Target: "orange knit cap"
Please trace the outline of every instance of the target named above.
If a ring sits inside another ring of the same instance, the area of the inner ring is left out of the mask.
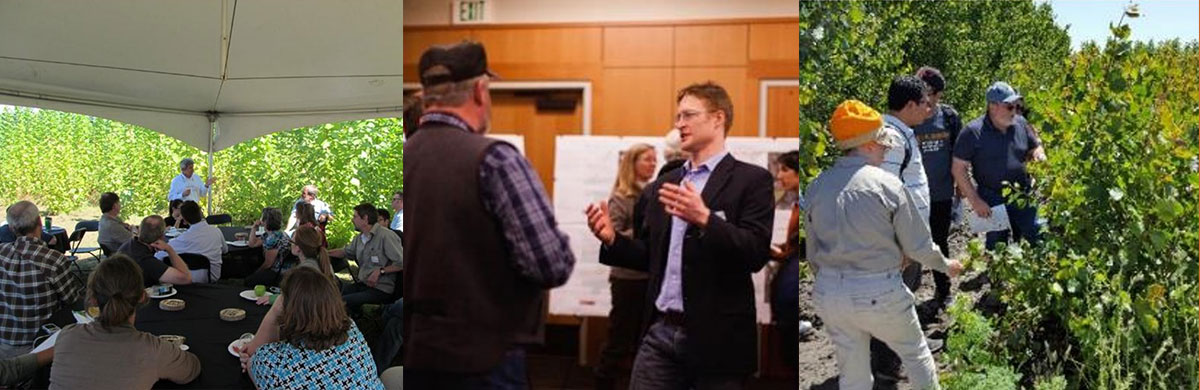
[[[830,120],[830,129],[838,147],[842,149],[851,149],[879,138],[883,125],[881,114],[861,101],[855,100],[847,100],[837,106]]]

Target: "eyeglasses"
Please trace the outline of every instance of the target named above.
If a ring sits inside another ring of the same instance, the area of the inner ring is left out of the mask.
[[[674,116],[674,122],[685,121],[689,121],[702,113],[709,113],[714,111],[703,111],[685,110],[678,113]]]

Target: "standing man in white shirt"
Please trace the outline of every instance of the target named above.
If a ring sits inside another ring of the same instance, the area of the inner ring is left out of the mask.
[[[312,204],[314,211],[314,216],[318,223],[323,226],[329,222],[333,217],[332,209],[327,203],[317,199],[318,195],[318,189],[314,184],[310,184],[303,187],[301,196],[293,205],[285,231],[290,236],[297,227],[298,221],[295,215],[296,211],[296,205],[302,202]]]
[[[170,246],[174,248],[177,253],[182,254],[188,253],[202,255],[210,261],[210,270],[196,269],[191,270],[193,283],[210,283],[220,279],[222,264],[222,255],[228,251],[228,247],[222,233],[219,228],[209,225],[205,220],[200,207],[195,201],[185,201],[180,208],[180,212],[185,220],[191,225],[189,229],[170,241]],[[211,281],[208,275],[211,274]],[[156,257],[166,257],[156,255]]]
[[[396,191],[393,195],[391,203],[394,214],[390,226],[391,230],[403,231],[403,191]]]
[[[168,201],[179,199],[187,201],[190,200],[198,203],[201,196],[208,196],[210,191],[211,185],[215,182],[215,178],[211,177],[202,181],[199,177],[194,174],[194,161],[190,158],[184,158],[180,163],[180,169],[181,173],[174,178],[171,183],[168,195]]]
[[[892,148],[885,153],[883,162],[879,167],[900,179],[906,191],[911,194],[912,202],[926,227],[927,232],[930,212],[930,192],[919,142],[911,127],[922,123],[932,115],[932,106],[929,98],[930,88],[923,80],[911,75],[907,75],[894,78],[888,89],[887,112],[882,118],[885,123],[884,130],[893,132],[903,143],[902,147]],[[872,338],[871,347],[873,357],[872,365],[876,376],[886,380],[898,378],[901,366],[899,357],[888,346]],[[922,268],[920,263],[906,259],[906,266],[902,267],[902,279],[911,292],[915,293],[921,285]],[[940,349],[940,345],[933,341],[930,349]]]

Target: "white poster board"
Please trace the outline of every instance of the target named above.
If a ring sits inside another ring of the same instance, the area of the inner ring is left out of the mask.
[[[608,200],[615,179],[620,152],[637,143],[646,143],[656,147],[660,167],[665,161],[662,155],[662,137],[572,136],[558,136],[556,142],[554,207],[559,228],[567,234],[577,262],[573,273],[565,286],[551,290],[549,312],[558,315],[606,317],[611,307],[608,277],[610,267],[598,263],[600,244],[587,227],[584,211],[588,204]],[[727,139],[727,148],[734,157],[742,161],[768,168],[776,154],[798,149],[799,138],[734,138]],[[753,276],[756,291],[757,315],[759,323],[769,323],[770,309],[764,298],[765,272],[759,272]],[[790,208],[777,208],[772,242],[783,242]]]
[[[524,156],[525,155],[524,140],[523,135],[509,134],[495,134],[487,133],[486,136],[490,138],[502,140],[511,144]]]

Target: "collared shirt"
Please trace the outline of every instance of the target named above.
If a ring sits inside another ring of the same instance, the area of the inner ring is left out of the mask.
[[[12,243],[0,245],[0,299],[3,303],[0,307],[0,343],[12,346],[23,346],[32,344],[40,326],[47,321],[54,312],[64,306],[72,304],[82,298],[83,286],[70,272],[70,263],[63,254],[48,248],[40,240],[22,236]]]
[[[1000,196],[1003,182],[1017,184],[1026,189],[1031,187],[1031,179],[1026,168],[1026,160],[1028,152],[1040,146],[1040,141],[1032,133],[1031,127],[1023,117],[1018,115],[1014,117],[1013,122],[1004,132],[999,131],[985,114],[973,120],[965,126],[958,138],[953,152],[955,158],[971,163],[972,175],[980,189]]]
[[[515,268],[518,273],[533,283],[546,288],[556,287],[566,283],[574,267],[575,259],[566,235],[558,229],[553,211],[540,180],[530,164],[514,147],[506,143],[497,143],[487,149],[479,170],[479,186],[481,199],[485,210],[495,216],[499,223]],[[451,114],[439,112],[429,112],[422,116],[421,123],[436,121],[470,132],[470,127],[461,119]]]
[[[682,289],[682,258],[684,236],[689,224],[681,218],[672,215],[672,223],[671,227],[666,268],[659,294],[655,303],[659,311],[666,312],[684,312]],[[697,193],[702,193],[711,174],[721,160],[725,158],[729,153],[724,150],[694,168],[690,160],[684,163],[683,168],[685,173],[679,185],[690,181]]]
[[[913,130],[896,117],[886,113],[883,118],[893,131],[898,132],[905,141],[904,148],[893,148],[886,153],[881,168],[901,179],[905,188],[912,192],[915,205],[920,215],[927,221],[929,214],[930,195],[928,182],[923,164],[922,155]],[[908,166],[902,166],[906,153],[905,149],[908,149],[909,161]]]
[[[403,231],[403,210],[395,211],[395,215],[394,215],[390,225],[390,229],[394,230]]]
[[[401,241],[399,237],[382,226],[374,223],[368,232],[361,233],[349,242],[344,249],[347,260],[356,260],[359,266],[359,280],[366,280],[375,270],[392,265],[403,267],[403,250]],[[396,283],[394,277],[381,277],[374,288],[389,294],[393,292]]]
[[[106,246],[111,250],[118,248],[131,238],[134,237],[132,233],[121,220],[106,215],[102,215],[99,222],[98,235],[98,242]]]
[[[209,188],[204,181],[195,173],[189,178],[180,173],[172,180],[168,194],[168,201],[178,199],[186,201],[189,200],[198,202],[201,196],[207,196],[209,193]],[[191,188],[191,192],[185,197],[182,192]]]
[[[205,221],[191,225],[189,229],[170,241],[169,243],[177,253],[190,253],[203,255],[210,260],[210,270],[213,280],[207,282],[213,282],[220,277],[222,265],[222,254],[228,252],[228,247],[219,228],[210,225]],[[160,252],[163,256],[155,256],[161,259],[166,256],[165,252]],[[205,282],[200,280],[196,281]]]
[[[820,271],[828,270],[840,273],[867,274],[898,270],[902,257],[906,256],[932,269],[945,272],[948,266],[947,261],[932,240],[926,219],[917,212],[911,191],[907,191],[896,177],[880,168],[868,165],[865,158],[853,155],[839,158],[834,166],[824,171],[807,187],[805,217],[807,260]]]
[[[314,219],[319,220],[322,215],[327,215],[332,216],[333,214],[331,207],[325,202],[315,198],[310,204],[313,206],[314,212]],[[293,203],[293,206],[289,214],[288,222],[286,226],[285,231],[289,237],[293,234],[299,221],[295,216],[296,206],[305,200],[299,199]]]

